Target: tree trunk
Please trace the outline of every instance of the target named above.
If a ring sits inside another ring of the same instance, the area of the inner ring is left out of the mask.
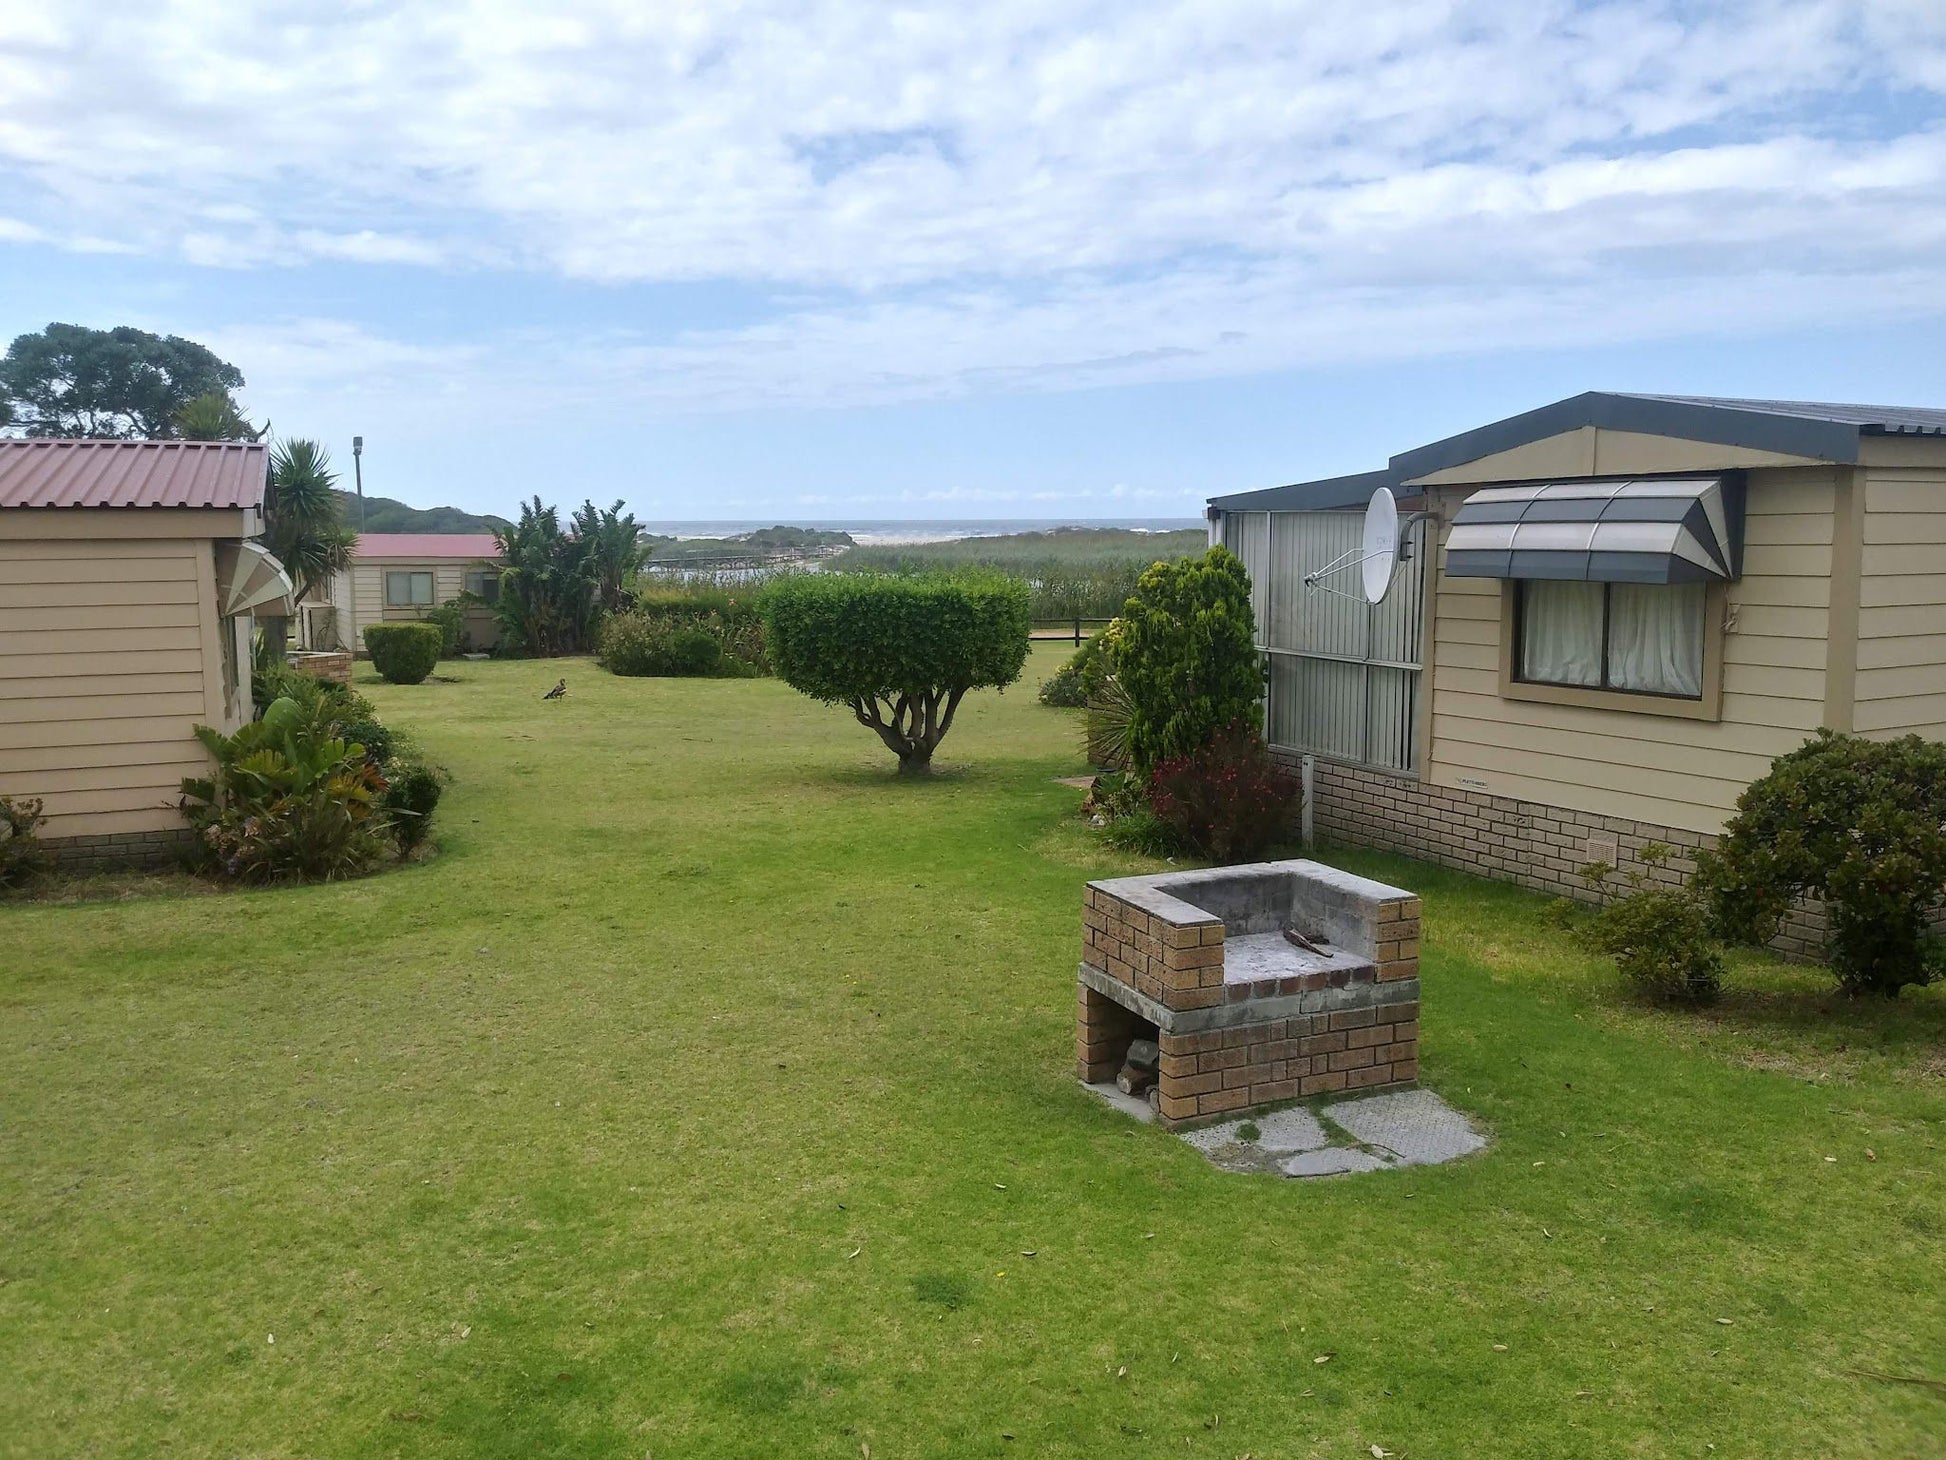
[[[263,619],[263,630],[266,653],[279,663],[285,663],[287,656],[289,628],[290,620],[279,617]]]

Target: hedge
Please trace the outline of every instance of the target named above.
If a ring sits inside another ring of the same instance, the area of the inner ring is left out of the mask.
[[[422,682],[438,664],[444,641],[444,630],[436,623],[407,622],[369,625],[363,631],[364,642],[375,669],[385,679],[396,684],[416,684]]]

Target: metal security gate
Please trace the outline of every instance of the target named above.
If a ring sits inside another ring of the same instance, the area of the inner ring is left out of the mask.
[[[1265,737],[1276,747],[1393,771],[1416,771],[1422,650],[1427,524],[1423,519],[1402,530],[1401,545],[1409,550],[1383,603],[1371,606],[1360,599],[1305,588],[1303,578],[1359,547],[1364,516],[1354,511],[1225,513],[1221,521],[1222,540],[1250,571],[1259,646],[1270,664]]]

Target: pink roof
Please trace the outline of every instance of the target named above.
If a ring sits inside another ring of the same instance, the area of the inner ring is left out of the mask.
[[[493,534],[470,534],[409,533],[405,534],[366,534],[357,538],[355,556],[376,559],[478,559],[497,560],[500,556],[498,541]]]
[[[124,440],[0,439],[0,508],[176,507],[229,509],[261,507],[265,490],[268,448],[257,443]]]

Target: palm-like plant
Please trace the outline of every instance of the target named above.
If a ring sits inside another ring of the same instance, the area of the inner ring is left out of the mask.
[[[354,536],[343,524],[342,509],[333,489],[337,476],[330,470],[328,451],[313,440],[297,439],[284,442],[273,451],[265,498],[263,544],[284,566],[301,598],[332,574],[350,565]],[[265,634],[274,657],[281,659],[287,632],[287,620],[270,620]]]
[[[596,583],[596,600],[604,613],[619,613],[631,606],[632,598],[626,582],[639,570],[649,554],[634,514],[622,514],[623,501],[617,500],[609,508],[598,511],[589,500],[572,516],[573,535],[582,547]]]
[[[586,647],[592,633],[600,587],[587,542],[562,530],[557,510],[536,498],[522,505],[519,522],[495,532],[505,565],[495,608],[504,640],[512,650],[541,657],[574,652]]]
[[[208,442],[235,441],[258,442],[269,432],[269,422],[259,428],[250,422],[232,396],[223,391],[209,391],[189,401],[176,412],[174,420],[177,435],[183,440]]]

